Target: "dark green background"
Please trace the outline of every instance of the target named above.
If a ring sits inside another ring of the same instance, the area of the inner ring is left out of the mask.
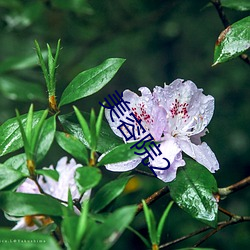
[[[178,78],[189,79],[196,83],[198,87],[204,89],[204,93],[214,96],[216,101],[214,117],[208,127],[209,132],[204,139],[214,151],[220,164],[220,169],[215,175],[220,188],[238,181],[248,175],[250,167],[249,154],[250,148],[249,144],[250,104],[249,66],[237,58],[227,63],[212,68],[214,44],[223,27],[214,7],[203,8],[209,1],[186,1],[176,0],[172,1],[148,0],[108,0],[104,1],[92,0],[72,0],[70,6],[62,6],[67,0],[55,1],[40,1],[0,0],[0,62],[4,61],[11,57],[21,56],[25,57],[35,53],[33,40],[37,39],[41,47],[45,49],[48,42],[54,49],[58,39],[62,38],[62,48],[59,58],[59,66],[57,74],[57,96],[59,100],[63,90],[74,77],[83,70],[96,66],[107,58],[114,57],[121,57],[127,60],[113,80],[103,89],[98,93],[76,103],[80,110],[89,111],[91,107],[99,109],[98,101],[102,101],[106,95],[117,90],[121,91],[128,89],[135,91],[142,86],[147,86],[152,90],[155,85],[163,86],[164,82],[169,83]],[[249,244],[249,222],[230,227],[220,232],[207,241],[203,246],[229,250],[240,249],[246,249]],[[165,233],[162,238],[162,242],[167,242],[202,227],[201,223],[195,221],[178,208],[174,206],[167,221]],[[140,177],[142,185],[136,192],[125,195],[116,203],[119,205],[138,202],[164,185],[160,180]],[[243,190],[230,196],[227,200],[220,202],[221,206],[236,214],[243,215],[249,215],[249,191]],[[30,103],[11,100],[0,92],[0,123],[15,115],[14,109],[18,108],[22,114],[27,112]],[[8,72],[4,75],[42,85],[45,93],[45,86],[40,68],[35,68]],[[144,249],[136,237],[127,232],[112,249]],[[55,143],[41,167],[54,163],[65,154]],[[226,13],[232,23],[248,15],[250,12],[238,12],[226,9]],[[165,197],[158,201],[153,207],[158,218],[170,199]],[[135,227],[146,234],[145,222],[141,213],[135,220]],[[184,246],[191,246],[199,239],[197,238],[173,248]],[[47,107],[45,103],[35,102],[35,110]],[[73,108],[69,105],[62,108],[62,113],[71,112]],[[104,171],[108,178],[115,178],[117,174]],[[219,219],[225,219],[222,215]],[[3,223],[7,222],[2,218]]]

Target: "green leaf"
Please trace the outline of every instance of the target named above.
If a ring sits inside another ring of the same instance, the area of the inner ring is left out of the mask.
[[[42,102],[46,100],[43,88],[40,85],[33,83],[14,78],[14,77],[1,76],[0,79],[0,93],[10,100],[21,101],[26,101],[24,102],[31,101],[38,101]]]
[[[89,128],[90,127],[91,143],[91,149],[95,151],[96,149],[97,138],[96,137],[96,116],[94,110],[95,109],[91,109],[90,118],[90,124]]]
[[[59,177],[59,173],[55,170],[49,169],[40,169],[36,170],[36,172],[37,174],[49,177],[54,180],[57,181],[58,181]]]
[[[120,58],[112,58],[106,60],[98,66],[82,72],[75,77],[69,84],[63,92],[59,106],[62,106],[93,94],[100,90],[103,87],[112,79],[125,60]]]
[[[39,162],[45,157],[51,146],[53,142],[55,136],[56,126],[56,117],[54,116],[44,121],[44,122],[41,133],[39,137],[37,152],[37,161]]]
[[[65,217],[62,223],[62,233],[65,245],[66,245],[67,249],[72,250],[77,250],[77,244],[76,239],[77,227],[79,220],[78,216],[72,216],[68,217]]]
[[[175,180],[169,183],[170,195],[178,205],[182,209],[198,220],[199,220],[212,227],[216,227],[217,223],[218,205],[213,195],[213,194],[218,192],[217,184],[215,179],[213,175],[203,166],[196,162],[190,159],[185,159],[186,163],[186,166],[179,169]]]
[[[98,117],[96,123],[96,135],[97,141],[98,141],[101,129],[103,117],[104,111],[104,107],[101,107],[100,111],[98,115]]]
[[[88,236],[86,240],[86,243],[83,248],[84,250],[95,249],[100,249],[105,250],[110,248],[117,240],[123,232],[128,225],[130,224],[134,217],[137,207],[135,206],[127,206],[117,210],[108,216],[104,223],[95,227],[93,227]]]
[[[115,135],[106,121],[102,121],[102,125],[101,127],[99,139],[97,145],[97,152],[103,153],[108,151],[117,146],[123,144],[123,143],[122,139]],[[74,113],[71,113],[71,114],[59,116],[59,119],[63,126],[69,133],[73,135],[81,141],[85,146],[89,148],[90,147],[83,133],[81,128],[78,123],[77,119],[75,118]],[[85,117],[89,118],[89,114],[85,113],[84,114]]]
[[[4,165],[9,167],[10,168],[17,170],[27,176],[29,175],[29,172],[27,168],[26,161],[27,159],[25,153],[17,155],[10,157],[10,158],[4,162]]]
[[[19,231],[11,231],[6,229],[0,228],[1,241],[0,245],[0,249],[4,250],[5,249],[18,250],[22,249],[23,250],[28,250],[32,249],[41,250],[59,250],[61,249],[53,238],[49,235],[44,234],[35,232]]]
[[[26,177],[26,176],[19,171],[16,170],[11,168],[8,166],[0,164],[0,190],[1,190],[10,185],[14,183],[19,180],[21,180],[20,181]]]
[[[22,147],[23,143],[20,131],[18,122],[16,117],[8,120],[0,126],[0,156],[2,156],[6,154],[14,151]],[[39,112],[34,112],[33,117],[33,127],[37,124],[42,115],[44,111],[37,111]],[[25,114],[20,116],[23,125],[24,124],[25,124],[27,118],[27,114]]]
[[[77,107],[73,106],[74,109],[78,120],[81,126],[81,128],[85,138],[86,138],[87,144],[88,142],[89,148],[91,145],[91,138],[92,140],[90,130],[88,124],[86,120],[79,110],[78,109]]]
[[[240,11],[246,11],[250,10],[250,1],[248,0],[236,0],[238,1],[232,0],[221,0],[221,3],[223,7],[225,7],[233,9]]]
[[[151,209],[149,209],[145,201],[143,200],[142,199],[143,208],[146,221],[148,229],[148,231],[152,245],[155,244],[157,244],[157,238],[156,227],[156,223],[154,215]]]
[[[75,175],[75,178],[78,189],[81,194],[82,194],[89,189],[95,187],[100,181],[102,177],[100,169],[93,167],[80,167],[82,168],[77,168]]]
[[[86,148],[84,144],[75,137],[67,133],[61,132],[56,132],[56,139],[61,148],[63,149],[70,154],[81,163],[84,164],[88,165],[89,162],[88,157],[88,153]]]
[[[66,207],[56,200],[48,196],[36,194],[31,194],[11,192],[1,192],[0,195],[0,208],[7,213],[12,216],[38,215],[41,214],[53,216],[62,216],[63,214],[63,210],[67,208]]]
[[[128,176],[126,177],[120,178],[110,182],[106,184],[100,189],[98,191],[94,197],[92,201],[91,206],[94,212],[98,212],[104,208],[109,204],[122,193],[128,181],[132,176]]]
[[[158,225],[157,232],[157,242],[158,246],[160,244],[160,240],[161,238],[162,232],[165,222],[166,219],[172,206],[174,202],[172,201],[171,201],[166,208],[162,216]]]
[[[101,166],[103,165],[115,163],[122,162],[134,159],[139,158],[139,156],[133,152],[141,153],[145,152],[145,150],[144,148],[140,149],[130,148],[137,142],[130,142],[132,143],[123,144],[118,146],[114,148],[110,151],[103,157],[101,159],[97,166]],[[151,142],[148,142],[144,144],[146,148],[150,143]]]
[[[216,43],[214,53],[214,62],[213,66],[219,63],[225,62],[231,59],[236,57],[241,54],[245,51],[250,47],[250,16],[244,18],[228,27],[220,34]]]

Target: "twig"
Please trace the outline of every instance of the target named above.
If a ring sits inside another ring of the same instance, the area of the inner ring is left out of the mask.
[[[151,177],[155,177],[155,175],[151,173],[136,169],[134,169],[134,172],[136,172],[142,175],[148,176]]]
[[[164,187],[157,191],[147,198],[145,200],[146,204],[149,205],[151,204],[161,197],[168,193],[169,193],[169,189],[166,185],[166,187]],[[139,205],[138,203],[137,210],[136,214],[140,213],[143,209],[143,205],[141,202]]]
[[[245,222],[250,221],[250,217],[248,216],[236,216],[236,215],[229,221],[225,221],[221,223],[218,227],[210,232],[197,242],[193,247],[196,247],[200,245],[210,237],[219,231],[226,227],[230,225],[237,224],[243,222]]]
[[[226,28],[231,25],[230,24],[230,23],[226,15],[225,14],[225,13],[221,4],[221,1],[219,0],[211,0],[211,2],[215,7],[221,20],[225,29]],[[247,54],[241,54],[239,57],[245,62],[249,65],[250,65],[250,60]]]
[[[218,191],[219,195],[223,198],[234,192],[238,191],[250,185],[250,176],[247,177],[236,183],[224,188],[219,188]]]
[[[245,217],[233,215],[235,216],[229,221],[223,221],[218,223],[218,227],[202,238],[202,240],[201,240],[195,244],[195,247],[202,243],[203,242],[208,238],[225,227],[226,227],[230,225],[239,223],[244,222],[250,221],[250,217],[245,216]],[[159,248],[164,248],[178,243],[194,236],[209,230],[213,229],[212,227],[208,226],[207,226],[189,234],[181,237],[172,241],[166,243],[159,246]]]
[[[232,217],[236,216],[227,210],[221,207],[218,207],[219,212],[220,211],[231,218],[234,218]]]

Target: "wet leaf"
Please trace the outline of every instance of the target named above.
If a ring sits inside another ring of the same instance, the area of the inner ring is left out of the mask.
[[[114,76],[125,60],[120,58],[112,58],[106,60],[98,66],[82,72],[75,77],[69,84],[64,91],[61,98],[59,106],[61,106],[75,101],[93,94],[95,93],[105,86]]]
[[[0,208],[7,213],[12,216],[38,215],[39,214],[49,215],[56,216],[62,216],[63,214],[63,210],[66,209],[61,203],[51,197],[37,194],[32,194],[12,192],[1,192],[0,195]]]
[[[14,169],[8,166],[0,164],[0,190],[1,190],[10,185],[16,182],[16,181],[24,179],[27,175],[22,174],[21,172]]]
[[[215,193],[218,191],[217,185],[216,181],[211,173],[204,167],[198,163],[190,159],[185,159],[186,163],[185,167],[179,169],[175,180],[169,183],[170,195],[178,205],[182,209],[198,220],[199,220],[212,227],[216,227],[217,221],[218,205],[213,195]]]
[[[103,153],[108,151],[117,146],[123,144],[123,143],[122,139],[115,135],[106,121],[102,121],[102,126],[101,126],[99,138],[97,144],[97,152]],[[71,113],[71,114],[59,116],[60,121],[68,132],[73,135],[81,141],[86,147],[90,148],[89,144],[85,138],[81,128],[76,117],[74,113]],[[90,115],[88,113],[82,112],[87,121],[88,119],[89,121]]]
[[[250,47],[250,16],[249,16],[233,24],[225,29],[219,36],[215,46],[214,57],[214,62],[213,66],[219,63],[225,62],[240,55]]]
[[[23,143],[20,131],[18,122],[16,117],[8,120],[0,126],[0,156],[2,156],[6,154],[14,151],[22,147]],[[32,127],[33,126],[34,127],[38,122],[42,116],[42,115],[44,111],[37,111],[39,112],[34,112],[33,121]],[[20,116],[22,123],[25,124],[27,118],[27,114]]]

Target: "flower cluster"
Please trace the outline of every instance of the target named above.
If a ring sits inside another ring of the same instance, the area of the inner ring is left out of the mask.
[[[140,88],[141,97],[129,90],[123,91],[123,100],[128,103],[131,110],[134,114],[141,122],[142,126],[154,137],[155,141],[161,141],[161,150],[163,155],[156,157],[153,161],[149,160],[151,166],[160,168],[164,168],[166,164],[162,157],[169,159],[171,166],[166,170],[155,170],[157,177],[165,182],[169,182],[175,179],[178,168],[185,165],[182,154],[182,151],[204,166],[213,173],[219,169],[219,164],[214,154],[210,148],[206,143],[201,141],[201,137],[205,135],[209,123],[212,117],[214,110],[214,98],[209,95],[204,95],[202,89],[198,89],[192,81],[185,81],[181,79],[177,79],[169,85],[162,87],[156,86],[152,93],[148,88],[144,87]],[[107,164],[106,169],[113,171],[127,171],[135,168],[141,161],[143,156],[135,159],[114,164]],[[112,129],[116,135],[123,138],[122,134],[118,127],[121,122],[119,118],[111,117],[109,110],[105,110],[105,115]],[[137,133],[137,140],[141,139]]]
[[[67,157],[64,157],[59,160],[55,169],[52,165],[48,168],[43,168],[46,169],[54,170],[58,171],[59,177],[57,181],[49,177],[45,176],[41,176],[38,178],[38,182],[44,193],[52,196],[62,201],[67,202],[68,198],[68,190],[70,190],[73,199],[77,199],[81,196],[77,188],[76,183],[74,179],[75,172],[78,167],[81,167],[81,165],[76,163],[74,159],[72,159],[67,163]],[[33,231],[37,229],[39,224],[41,226],[48,224],[52,222],[50,218],[43,216],[25,216],[19,220],[16,226],[11,230],[22,230]],[[17,189],[16,191],[22,193],[41,194],[36,183],[32,179],[27,178]],[[90,190],[85,192],[80,202],[82,202],[90,196]]]

